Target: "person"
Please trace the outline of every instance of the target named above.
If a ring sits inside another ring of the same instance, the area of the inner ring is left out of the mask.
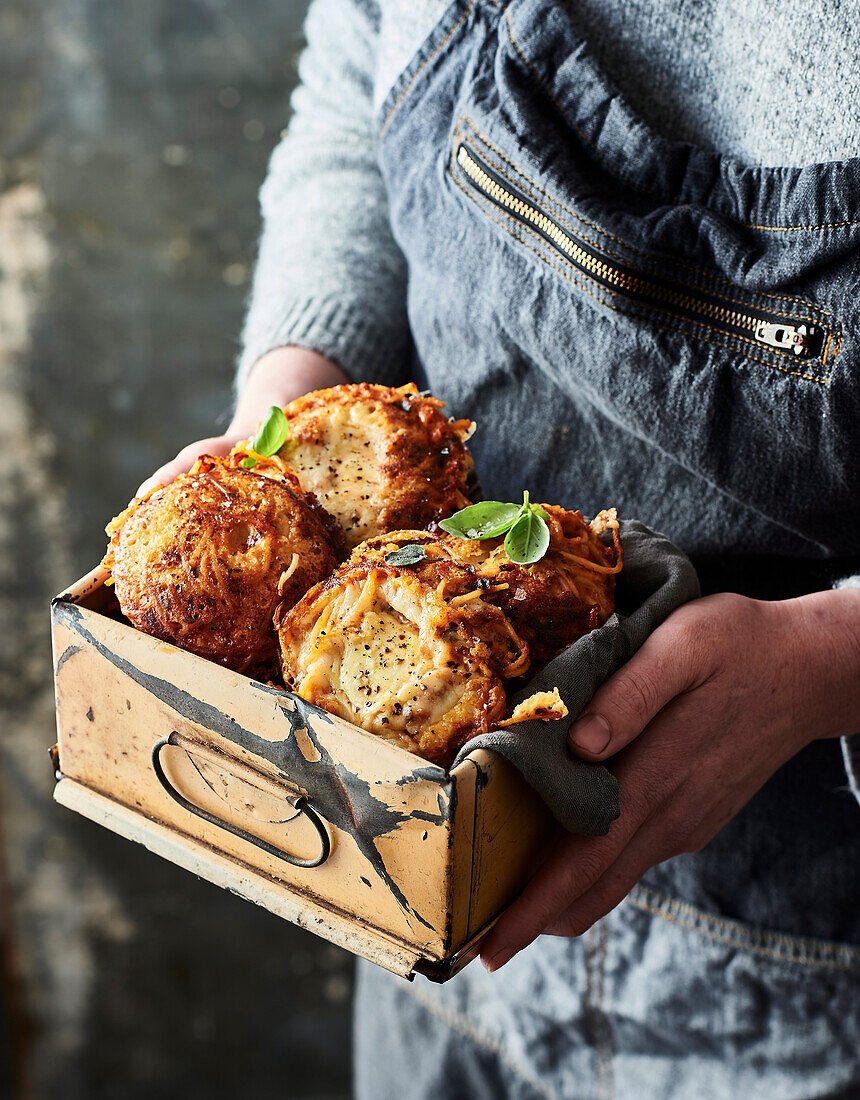
[[[363,1097],[845,1097],[859,1095],[860,840],[855,732],[860,728],[860,354],[858,350],[860,30],[849,6],[779,5],[780,32],[760,1],[613,0],[314,0],[289,129],[275,151],[261,196],[265,223],[245,331],[235,416],[226,434],[186,446],[153,480],[170,480],[202,452],[223,453],[254,430],[269,406],[348,379],[394,384],[413,378],[480,425],[471,445],[489,498],[518,500],[522,491],[590,513],[609,505],[664,532],[697,563],[704,595],[672,614],[572,723],[570,749],[587,760],[609,761],[620,783],[621,815],[605,837],[562,836],[527,888],[486,937],[482,958],[444,986],[405,982],[360,965],[356,1007],[356,1090]]]

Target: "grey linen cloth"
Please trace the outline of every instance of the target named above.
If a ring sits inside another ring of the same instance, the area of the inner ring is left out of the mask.
[[[570,713],[566,718],[551,721],[532,720],[473,738],[461,748],[454,766],[476,748],[491,749],[510,760],[546,803],[559,823],[571,832],[594,836],[606,834],[619,813],[618,783],[606,766],[584,762],[573,755],[567,746],[567,734],[572,722],[581,714],[599,686],[631,657],[651,633],[674,609],[699,596],[699,582],[691,561],[663,535],[653,532],[637,521],[622,521],[620,530],[625,564],[618,576],[616,610],[605,623],[574,643],[551,661],[513,698],[514,705],[535,692],[557,688]]]

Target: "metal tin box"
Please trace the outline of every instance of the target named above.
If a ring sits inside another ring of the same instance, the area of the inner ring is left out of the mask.
[[[446,980],[474,956],[485,932],[528,878],[552,823],[547,809],[514,768],[500,756],[477,749],[449,773],[308,704],[295,695],[252,680],[137,631],[110,609],[116,602],[100,568],[54,600],[52,610],[58,730],[55,800],[204,878],[401,975]]]

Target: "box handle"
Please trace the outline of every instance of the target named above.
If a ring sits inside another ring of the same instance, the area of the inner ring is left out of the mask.
[[[298,867],[309,868],[320,866],[328,859],[331,849],[331,843],[325,824],[312,807],[305,796],[290,796],[277,792],[294,809],[308,818],[316,831],[320,841],[320,853],[313,858],[305,859],[284,852],[249,832],[220,818],[185,798],[172,784],[165,773],[160,757],[162,750],[167,746],[187,748],[183,743],[186,739],[173,731],[168,737],[159,739],[152,748],[152,763],[156,776],[164,789],[180,806],[211,824],[215,825],[250,843],[272,855]],[[200,751],[202,755],[209,755],[192,741],[194,751]]]

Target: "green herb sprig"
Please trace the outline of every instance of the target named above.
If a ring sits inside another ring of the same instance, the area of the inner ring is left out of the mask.
[[[522,505],[492,501],[486,501],[463,508],[447,519],[440,521],[439,526],[447,533],[460,538],[482,540],[506,534],[504,548],[509,559],[517,564],[527,565],[535,563],[545,555],[550,543],[550,535],[546,511],[538,505],[530,504],[528,491],[524,491]]]
[[[414,566],[427,558],[425,549],[420,544],[414,543],[407,543],[395,550],[389,552],[384,555],[384,560],[386,564],[401,566]]]
[[[250,449],[263,457],[271,457],[279,451],[287,439],[288,431],[288,422],[281,408],[272,405],[267,416],[261,424],[255,436],[250,445]],[[251,469],[257,464],[257,460],[251,456],[247,456],[239,464],[246,469]]]

